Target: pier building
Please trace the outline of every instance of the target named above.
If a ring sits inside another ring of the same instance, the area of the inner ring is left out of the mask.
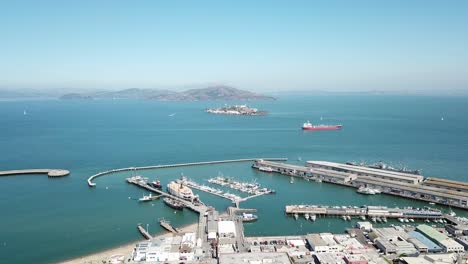
[[[339,163],[324,161],[307,161],[305,166],[318,169],[323,169],[329,171],[336,171],[343,172],[349,174],[354,174],[358,176],[366,176],[370,178],[377,179],[388,180],[405,183],[417,184],[423,181],[424,177],[419,175],[382,170],[364,167],[350,165]]]
[[[383,170],[325,161],[307,161],[306,166],[293,165],[277,162],[261,160],[257,160],[252,166],[254,168],[271,168],[272,171],[287,175],[348,186],[357,188],[364,187],[368,187],[383,193],[391,195],[437,203],[465,209],[468,209],[468,183],[435,178],[429,178],[425,179],[420,175]]]

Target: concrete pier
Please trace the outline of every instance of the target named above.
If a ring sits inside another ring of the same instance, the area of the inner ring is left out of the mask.
[[[144,237],[149,240],[153,238],[142,226],[140,223],[137,227],[139,231],[142,235]]]
[[[61,169],[27,169],[23,170],[18,170],[0,171],[0,176],[13,176],[18,175],[37,174],[47,174],[49,178],[50,177],[61,177],[69,175],[71,173],[67,170]]]
[[[89,187],[94,187],[97,185],[92,181],[96,178],[110,174],[118,172],[126,171],[141,170],[153,169],[168,168],[178,167],[193,166],[205,165],[220,164],[226,163],[247,162],[251,162],[260,159],[270,161],[287,161],[287,158],[248,158],[246,159],[223,160],[215,161],[198,162],[188,163],[173,164],[165,165],[146,166],[142,167],[132,167],[116,169],[106,171],[98,173],[89,177],[87,181]]]

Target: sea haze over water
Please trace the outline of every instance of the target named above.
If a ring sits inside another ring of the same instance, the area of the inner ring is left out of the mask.
[[[285,157],[298,164],[298,156],[303,160],[358,161],[384,161],[423,170],[423,175],[468,181],[468,97],[365,96],[351,96],[283,97],[276,101],[252,102],[251,105],[270,112],[268,116],[258,117],[210,115],[203,111],[208,107],[222,106],[225,102],[162,102],[118,100],[112,101],[16,101],[0,102],[0,170],[31,168],[64,168],[73,172],[70,176],[59,179],[49,179],[45,176],[0,177],[0,258],[2,263],[46,263],[93,252],[139,239],[135,225],[149,223],[151,232],[161,231],[155,220],[160,217],[168,218],[176,226],[196,221],[196,215],[186,210],[175,214],[160,201],[140,205],[128,197],[139,198],[144,192],[124,182],[131,173],[122,173],[97,179],[97,189],[87,188],[86,179],[97,172],[113,168],[214,160],[259,157]],[[340,205],[371,205],[425,206],[425,203],[382,195],[370,196],[357,195],[353,189],[334,185],[297,180],[294,185],[290,185],[287,176],[259,173],[250,168],[250,163],[235,164],[155,170],[140,172],[144,176],[161,179],[164,184],[184,174],[200,183],[221,173],[244,180],[256,180],[263,185],[277,190],[277,195],[260,197],[246,202],[243,206],[259,208],[259,222],[246,225],[246,235],[289,234],[326,231],[340,232],[353,224],[337,219],[320,219],[314,223],[284,217],[284,204],[301,203]],[[343,131],[304,132],[299,128],[307,119],[314,123],[343,124]],[[226,201],[201,193],[201,200],[222,210],[230,204]]]

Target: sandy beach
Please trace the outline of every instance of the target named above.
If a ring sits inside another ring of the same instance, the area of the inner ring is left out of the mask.
[[[98,252],[88,255],[75,258],[58,263],[61,264],[101,264],[105,261],[109,260],[110,257],[114,255],[124,255],[126,261],[130,256],[133,249],[138,242],[142,242],[147,240],[137,240],[139,241],[134,241],[124,245],[113,248],[103,251]],[[196,232],[198,223],[194,223],[180,228],[181,233],[192,232]],[[168,232],[164,232],[159,234],[154,237],[157,238],[168,236],[172,236],[172,234]]]

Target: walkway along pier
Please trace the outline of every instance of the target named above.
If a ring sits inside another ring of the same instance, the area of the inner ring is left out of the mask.
[[[464,209],[468,209],[468,183],[450,180],[434,178],[425,178],[420,175],[369,168],[339,163],[324,161],[307,161],[305,166],[301,166],[269,161],[263,160],[258,160],[251,166],[256,169],[265,168],[269,168],[274,172],[290,176],[342,185],[355,188],[366,187],[378,190],[382,193],[390,195],[436,203],[440,204]]]
[[[230,160],[210,161],[203,162],[183,163],[178,164],[160,165],[150,166],[136,167],[132,167],[116,169],[106,171],[98,173],[89,177],[87,181],[90,187],[94,187],[97,185],[92,181],[96,178],[113,173],[125,171],[153,169],[168,168],[178,167],[191,166],[207,165],[227,163],[244,162],[250,162],[261,159],[271,161],[287,161],[287,158],[250,158],[246,159],[238,159]]]
[[[23,170],[18,170],[0,171],[0,176],[13,176],[18,175],[37,174],[47,174],[49,178],[50,177],[61,177],[69,175],[71,173],[67,170],[61,169],[27,169]]]
[[[444,214],[440,210],[423,208],[413,209],[415,208],[390,208],[383,206],[363,206],[359,207],[355,206],[331,206],[309,205],[286,205],[285,210],[286,214],[303,214],[329,216],[341,216],[376,217],[397,218],[432,219],[439,219],[446,218]]]

